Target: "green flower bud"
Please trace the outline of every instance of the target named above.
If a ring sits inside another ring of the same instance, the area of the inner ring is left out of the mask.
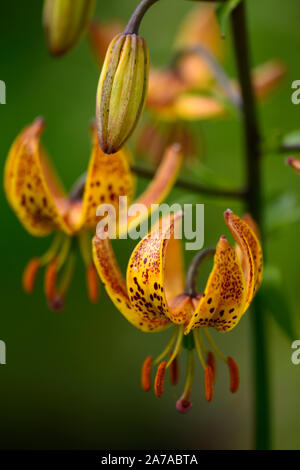
[[[141,116],[146,99],[148,85],[149,69],[149,55],[148,48],[143,38],[133,33],[126,34],[126,32],[115,37],[109,46],[98,84],[96,107],[97,128],[100,145],[103,151],[108,154],[115,153],[122,147],[129,138],[135,129]]]
[[[46,33],[47,42],[50,53],[55,56],[59,56],[70,50],[73,46],[80,38],[92,16],[95,4],[95,0],[44,0],[43,17],[43,22]]]

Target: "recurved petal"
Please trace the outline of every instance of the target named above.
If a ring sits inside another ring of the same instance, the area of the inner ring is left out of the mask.
[[[300,173],[300,159],[294,157],[290,157],[286,159],[287,164],[290,165],[293,169],[299,173]]]
[[[133,252],[128,265],[127,272],[127,286],[132,306],[142,317],[153,321],[157,319],[160,321],[168,323],[168,317],[173,323],[182,324],[186,322],[187,314],[186,304],[177,302],[173,311],[172,308],[172,300],[183,292],[184,288],[183,279],[182,259],[179,245],[179,240],[174,236],[175,224],[180,222],[182,212],[166,216],[161,220],[157,227],[150,232],[137,246]]]
[[[90,160],[82,203],[76,203],[70,213],[70,223],[76,232],[86,228],[95,228],[100,219],[96,214],[98,206],[102,204],[109,204],[115,208],[117,220],[119,213],[119,196],[128,196],[128,204],[131,201],[135,187],[134,178],[130,170],[129,159],[129,155],[125,149],[120,150],[119,152],[113,155],[108,155],[103,152],[99,144],[95,127],[92,126],[93,148]]]
[[[176,100],[173,106],[173,112],[178,118],[188,120],[204,120],[216,118],[226,114],[226,110],[223,104],[215,98],[211,96],[200,95],[186,94],[181,94]]]
[[[185,331],[186,335],[193,329],[199,327],[212,327],[217,330],[225,332],[231,330],[239,321],[244,311],[247,293],[245,279],[243,271],[235,250],[226,239],[223,235],[217,244],[213,268],[206,285],[205,290]]]
[[[102,239],[96,235],[93,240],[93,255],[95,266],[109,296],[116,307],[129,322],[137,328],[145,332],[153,332],[162,330],[169,326],[167,318],[151,318],[147,315],[144,315],[133,307],[127,293],[125,281],[117,262],[109,238]]]
[[[248,222],[240,218],[231,211],[227,210],[224,215],[226,223],[237,243],[239,247],[238,253],[241,264],[242,264],[245,276],[247,288],[247,299],[244,310],[245,312],[257,291],[261,283],[263,272],[263,257],[262,250],[259,239],[253,230],[254,221]]]
[[[167,148],[167,149],[155,175],[152,181],[147,188],[134,203],[142,205],[146,208],[136,215],[128,218],[127,227],[120,227],[120,236],[126,229],[130,230],[143,222],[148,217],[152,204],[160,204],[168,196],[176,181],[182,163],[183,157],[181,149],[179,145],[175,144]]]
[[[38,236],[43,236],[49,234],[52,230],[57,229],[70,233],[69,228],[64,219],[69,206],[68,201],[64,196],[60,183],[58,183],[52,170],[47,162],[46,155],[40,144],[40,136],[44,127],[44,123],[42,119],[38,118],[19,135],[11,148],[6,165],[5,172],[5,188],[8,200],[24,227],[32,234]]]

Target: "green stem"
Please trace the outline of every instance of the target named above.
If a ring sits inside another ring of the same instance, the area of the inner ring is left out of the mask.
[[[249,50],[246,19],[245,2],[241,1],[232,14],[233,39],[243,102],[243,122],[245,141],[245,153],[247,168],[247,193],[246,202],[247,208],[261,228],[263,238],[261,166],[261,152],[260,137],[254,95],[251,82]],[[269,364],[267,350],[266,318],[257,296],[253,303],[252,321],[253,355],[255,382],[256,438],[256,449],[270,449],[271,441],[269,377]]]

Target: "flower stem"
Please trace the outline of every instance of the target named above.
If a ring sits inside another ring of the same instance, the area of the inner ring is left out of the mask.
[[[186,277],[186,282],[184,291],[186,295],[188,295],[192,297],[196,297],[197,293],[197,286],[196,284],[198,271],[201,265],[204,262],[215,255],[216,249],[214,248],[209,248],[199,252],[193,259],[189,267]]]
[[[261,167],[261,153],[260,136],[256,111],[255,100],[251,82],[249,51],[246,20],[245,2],[243,1],[233,10],[232,17],[233,40],[242,95],[243,101],[243,110],[242,114],[245,142],[245,154],[247,169],[247,191],[246,202],[247,208],[259,225],[263,238]],[[253,346],[253,357],[255,380],[255,398],[256,420],[255,424],[256,430],[256,449],[269,449],[271,445],[270,430],[271,432],[270,419],[269,369],[267,351],[266,319],[258,296],[253,301],[252,324]]]
[[[247,197],[247,192],[243,188],[239,189],[230,189],[218,187],[207,186],[200,183],[194,182],[180,176],[176,181],[174,186],[189,190],[192,192],[206,194],[210,196],[217,197],[226,197],[234,199],[243,199]],[[133,164],[131,168],[132,171],[139,176],[144,178],[151,179],[154,177],[155,173],[154,169],[137,164]]]
[[[139,4],[134,12],[131,17],[124,32],[124,34],[138,34],[139,28],[142,20],[145,14],[152,5],[158,1],[159,0],[142,0]]]

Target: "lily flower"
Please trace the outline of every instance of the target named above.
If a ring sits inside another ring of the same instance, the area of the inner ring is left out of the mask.
[[[165,372],[169,369],[172,384],[178,382],[178,367],[177,360],[183,348],[187,351],[187,376],[183,394],[176,406],[179,412],[186,413],[191,407],[191,397],[194,375],[195,350],[204,371],[205,395],[208,401],[212,400],[216,372],[215,353],[229,366],[231,382],[230,388],[233,393],[237,391],[239,384],[239,369],[234,359],[225,356],[215,344],[208,330],[212,328],[221,332],[229,332],[237,325],[248,308],[261,282],[263,266],[261,245],[258,238],[256,225],[249,215],[243,220],[228,209],[225,213],[225,221],[237,244],[236,249],[222,235],[214,251],[214,265],[205,287],[202,293],[188,287],[190,274],[188,273],[186,286],[184,282],[183,261],[180,242],[176,235],[176,227],[182,216],[181,212],[165,217],[135,248],[129,261],[125,281],[115,258],[109,238],[96,236],[93,241],[95,266],[110,298],[117,308],[132,325],[144,332],[159,332],[173,325],[174,331],[167,346],[157,358],[147,357],[142,368],[142,386],[145,391],[151,390],[151,370],[158,365],[154,385],[155,394],[159,397],[163,394]],[[211,350],[205,347],[201,331],[203,331]],[[200,257],[207,257],[208,252],[203,252]]]
[[[23,285],[26,292],[31,293],[34,289],[36,276],[41,266],[46,268],[44,288],[50,307],[55,310],[61,309],[74,272],[76,247],[79,247],[86,269],[88,293],[91,301],[96,302],[98,298],[98,280],[92,258],[90,230],[94,230],[100,219],[95,211],[100,204],[110,204],[119,215],[119,196],[127,196],[132,201],[135,180],[130,169],[130,158],[127,150],[123,149],[114,155],[108,156],[103,153],[99,145],[95,127],[92,127],[92,138],[93,146],[86,176],[82,177],[68,196],[50,165],[45,149],[39,140],[44,128],[43,118],[38,118],[20,133],[11,147],[5,166],[4,185],[8,202],[24,227],[31,235],[39,237],[55,234],[52,245],[44,255],[32,259],[26,267],[23,276]],[[140,223],[147,217],[152,204],[161,202],[168,194],[174,183],[181,164],[182,157],[180,149],[175,144],[166,150],[165,157],[153,180],[143,194],[139,196],[138,202],[145,204],[145,211],[136,218],[132,217],[124,221],[123,226],[119,227],[119,233],[126,232],[129,224]]]

